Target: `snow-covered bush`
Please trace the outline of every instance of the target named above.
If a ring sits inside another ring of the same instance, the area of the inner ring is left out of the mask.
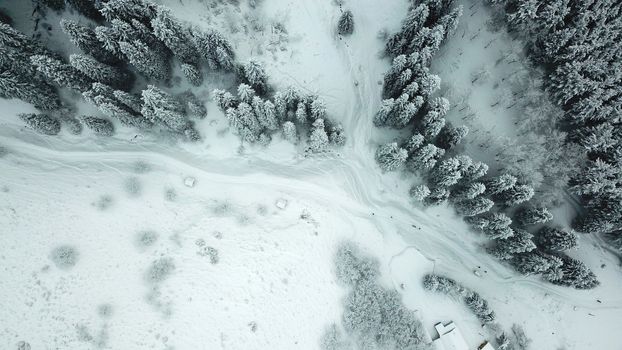
[[[19,117],[22,121],[26,123],[27,127],[33,130],[38,133],[46,135],[57,135],[60,131],[61,127],[61,123],[57,119],[50,116],[46,114],[36,114],[28,113],[26,114],[20,114]]]
[[[56,266],[61,269],[67,269],[71,268],[76,265],[79,256],[78,252],[76,248],[70,245],[62,245],[53,249],[50,254],[49,257]]]
[[[343,12],[338,21],[337,27],[339,35],[349,35],[353,33],[354,29],[354,24],[352,12],[349,10],[347,10]]]
[[[92,131],[97,135],[102,136],[112,136],[114,133],[114,125],[109,120],[95,117],[91,116],[81,116],[80,119],[85,126]]]
[[[124,187],[125,191],[128,195],[132,197],[136,197],[140,195],[142,191],[142,185],[140,181],[137,177],[128,177],[124,182]]]
[[[160,283],[166,279],[172,274],[175,269],[175,265],[173,259],[166,257],[162,257],[152,262],[151,266],[148,269],[145,274],[145,278],[147,282],[152,283]]]

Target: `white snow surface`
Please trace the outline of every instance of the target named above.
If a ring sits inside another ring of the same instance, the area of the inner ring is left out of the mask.
[[[375,37],[382,27],[394,32],[406,12],[407,1],[350,0],[344,5],[353,11],[356,32],[348,38],[339,38],[334,29],[340,10],[331,0],[263,0],[258,17],[283,21],[290,37],[286,50],[257,56],[265,64],[272,83],[281,88],[291,84],[318,94],[327,102],[330,115],[344,124],[349,143],[334,156],[325,158],[301,158],[292,146],[277,138],[269,148],[247,147],[240,153],[236,137],[222,132],[227,122],[210,101],[208,118],[197,125],[206,140],[199,144],[166,144],[125,129],[112,138],[100,139],[86,132],[76,137],[64,130],[58,137],[39,136],[24,128],[15,115],[33,108],[21,102],[0,100],[0,144],[9,150],[0,160],[0,349],[16,349],[18,341],[26,341],[35,349],[318,349],[325,326],[340,320],[345,289],[336,283],[332,258],[340,241],[352,240],[380,260],[384,285],[399,290],[406,305],[419,313],[431,333],[436,322],[453,320],[460,327],[470,347],[475,348],[491,335],[459,301],[422,290],[421,277],[430,272],[450,276],[487,299],[506,330],[516,323],[523,326],[535,349],[617,349],[622,343],[622,334],[617,331],[622,320],[622,274],[616,258],[591,237],[581,237],[581,251],[576,253],[596,273],[603,285],[588,292],[549,285],[534,277],[522,277],[483,252],[484,238],[467,227],[448,207],[423,209],[408,202],[407,191],[413,179],[401,174],[381,174],[372,157],[376,144],[390,137],[386,131],[375,129],[371,121],[380,101],[382,75],[388,68],[388,61],[379,56],[383,43]],[[185,19],[203,25],[204,4],[185,0],[182,7],[178,1],[162,1]],[[78,251],[76,266],[60,270],[50,259],[50,252],[60,245],[71,245]],[[154,261],[169,262],[169,275],[158,282],[146,278]],[[237,43],[241,59],[256,56],[256,45]],[[209,246],[218,252],[217,262],[205,254]],[[288,204],[282,211],[273,204],[284,199]],[[194,188],[183,185],[188,177],[195,179]]]

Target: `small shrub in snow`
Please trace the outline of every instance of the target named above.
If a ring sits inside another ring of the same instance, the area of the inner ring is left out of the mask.
[[[158,238],[158,234],[156,232],[152,231],[142,231],[138,233],[137,232],[136,239],[137,245],[142,248],[145,248],[151,246],[156,242]]]
[[[29,343],[24,341],[19,341],[17,344],[17,350],[31,350],[31,347]]]
[[[76,265],[78,258],[78,252],[75,247],[68,245],[62,245],[53,249],[49,257],[58,268],[63,269],[67,269],[71,268]]]
[[[108,195],[102,195],[94,204],[95,207],[100,210],[105,210],[109,208],[112,204],[113,200],[112,196]]]
[[[338,33],[341,35],[349,35],[353,33],[354,29],[354,24],[352,12],[349,10],[345,10],[342,14],[339,19],[338,24]]]
[[[141,184],[138,178],[134,177],[129,177],[131,178],[126,179],[124,183],[124,188],[127,194],[133,197],[137,197],[141,194],[142,188]]]
[[[95,117],[91,116],[83,116],[79,118],[89,130],[90,129],[95,134],[101,136],[112,136],[114,133],[114,125],[109,120]]]
[[[103,318],[110,318],[111,314],[112,316],[113,309],[112,305],[107,303],[106,303],[99,305],[97,309],[98,313],[99,316]]]
[[[176,200],[177,198],[177,193],[174,188],[169,188],[165,190],[165,199],[172,202]]]
[[[137,161],[132,164],[132,171],[138,174],[144,174],[150,172],[153,168],[151,164],[145,161],[141,160]]]
[[[56,119],[46,114],[33,114],[29,113],[27,114],[19,114],[19,118],[26,123],[27,127],[33,130],[38,133],[46,135],[56,135],[60,132],[61,126],[60,122]]]
[[[150,266],[145,275],[146,280],[151,283],[158,283],[163,281],[171,275],[175,268],[174,262],[171,258],[163,257],[152,262],[151,266]]]
[[[217,264],[219,261],[219,254],[218,250],[212,247],[207,247],[207,255],[209,256],[211,265],[212,264]]]

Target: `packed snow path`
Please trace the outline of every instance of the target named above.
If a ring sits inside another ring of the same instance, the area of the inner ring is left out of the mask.
[[[355,35],[341,41],[332,30],[339,13],[329,1],[278,2],[268,5],[288,9],[290,32],[302,35],[309,26],[318,29],[292,44],[295,53],[292,65],[272,65],[271,76],[281,84],[298,84],[314,90],[328,101],[330,111],[341,119],[350,141],[337,157],[300,159],[296,157],[283,159],[259,149],[243,155],[217,153],[216,147],[160,145],[148,139],[133,143],[130,136],[106,140],[41,137],[24,130],[18,123],[9,122],[0,129],[0,144],[10,151],[0,159],[1,173],[0,241],[2,261],[0,299],[8,302],[0,311],[0,347],[11,349],[20,341],[28,341],[33,349],[48,348],[79,349],[88,344],[114,349],[203,349],[316,349],[324,327],[339,318],[343,291],[334,281],[331,258],[337,243],[345,239],[353,240],[381,259],[385,282],[403,294],[406,305],[420,311],[426,326],[441,321],[456,320],[474,347],[484,334],[475,318],[458,303],[423,291],[420,286],[421,276],[432,271],[452,277],[488,298],[502,325],[522,324],[535,347],[579,349],[594,347],[612,349],[622,342],[622,336],[615,329],[622,316],[621,280],[614,260],[584,240],[603,286],[587,293],[542,283],[536,278],[518,276],[482,251],[483,239],[471,231],[447,208],[425,209],[411,205],[407,197],[409,181],[396,174],[381,174],[372,157],[376,142],[388,137],[370,124],[379,102],[382,75],[388,64],[376,57],[382,43],[374,39],[380,27],[396,28],[407,6],[401,1],[389,4],[366,0],[352,8],[356,23]],[[79,254],[76,265],[68,270],[58,269],[48,257],[52,249],[61,244],[74,244]],[[171,259],[175,265],[168,279],[153,281],[143,277],[158,259]],[[152,229],[159,239],[149,247],[136,244],[136,233]],[[218,262],[214,264],[207,246],[218,248]],[[172,201],[165,198],[166,189],[173,189],[177,197]],[[183,184],[187,176],[197,180],[192,188]],[[604,261],[610,267],[601,271],[594,263]],[[273,205],[282,198],[288,202],[283,209]],[[128,188],[128,179],[141,185]],[[474,268],[483,273],[482,278],[473,275]],[[102,199],[109,195],[109,209]],[[220,141],[207,139],[210,146]]]

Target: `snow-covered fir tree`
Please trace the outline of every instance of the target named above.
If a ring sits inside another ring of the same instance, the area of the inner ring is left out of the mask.
[[[72,43],[86,54],[90,55],[101,62],[108,63],[113,63],[117,62],[117,59],[110,51],[106,50],[97,37],[94,30],[86,26],[81,25],[74,21],[66,19],[62,19],[60,22],[60,26],[62,30],[69,38]]]
[[[423,184],[418,185],[412,186],[409,192],[411,198],[416,201],[422,201],[426,198],[431,194],[431,192],[427,185]]]
[[[118,119],[123,125],[143,129],[150,128],[153,124],[150,120],[146,119],[143,115],[137,112],[116,98],[114,89],[107,85],[96,82],[92,84],[92,88],[82,94],[86,101],[98,107],[101,112],[108,117]]]
[[[316,98],[311,102],[310,107],[310,116],[313,120],[320,119],[325,119],[327,115],[327,110],[325,104],[320,100]]]
[[[234,66],[235,56],[231,45],[227,39],[220,33],[214,30],[203,31],[197,28],[191,28],[192,40],[201,58],[206,61],[211,69],[222,69],[228,71],[233,70]]]
[[[237,106],[238,102],[235,98],[230,92],[223,90],[215,89],[212,94],[214,100],[219,107],[223,112],[227,111],[229,108],[233,108]]]
[[[379,146],[376,151],[375,157],[381,169],[385,171],[392,171],[396,170],[402,166],[405,162],[408,156],[407,151],[399,147],[397,143],[394,142]]]
[[[154,35],[168,47],[181,62],[186,64],[195,65],[199,63],[199,56],[192,42],[191,37],[190,29],[186,27],[178,20],[172,16],[169,9],[163,6],[158,6],[156,15],[151,21],[151,25]]]
[[[520,209],[514,216],[514,220],[519,224],[523,226],[533,225],[541,223],[545,223],[552,220],[553,216],[546,207],[540,206],[529,206]]]
[[[492,255],[500,259],[505,260],[512,259],[516,254],[533,251],[536,247],[532,240],[533,236],[527,231],[519,229],[514,229],[514,233],[511,237],[504,239],[498,239],[493,247],[489,250]]]
[[[203,77],[201,72],[197,65],[185,63],[181,63],[181,69],[182,73],[191,84],[195,86],[199,86],[201,85],[203,81]]]
[[[92,80],[115,87],[130,90],[133,83],[133,77],[127,72],[115,67],[102,63],[101,63],[94,59],[84,55],[72,54],[70,57],[70,64],[76,69]]]
[[[439,134],[436,143],[438,146],[443,148],[447,150],[454,148],[463,139],[468,135],[469,130],[467,126],[461,126],[455,127],[448,122],[443,128]]]
[[[249,60],[247,63],[240,67],[240,71],[239,75],[241,80],[251,86],[257,93],[261,95],[265,94],[268,90],[267,80],[267,76],[265,71],[263,67],[258,61],[254,60]]]
[[[484,193],[486,189],[485,185],[480,182],[474,182],[470,183],[465,184],[467,185],[460,186],[452,191],[452,195],[451,198],[456,201],[459,201],[469,199],[473,199],[478,196]]]
[[[438,187],[430,189],[430,193],[424,200],[424,204],[430,206],[439,205],[446,201],[449,197],[450,196],[450,192],[447,188],[441,187]]]
[[[48,56],[40,55],[35,55],[30,57],[32,65],[36,66],[37,70],[47,78],[62,87],[66,87],[81,92],[87,91],[90,87],[93,80],[71,66],[57,59]]]
[[[79,118],[82,123],[95,134],[101,136],[112,136],[114,133],[114,125],[109,120],[92,116],[81,116]]]
[[[276,108],[274,104],[268,100],[264,101],[258,97],[254,97],[254,103],[257,107],[254,106],[254,109],[262,111],[259,115],[256,111],[256,113],[258,116],[258,121],[265,129],[273,131],[278,130],[279,127],[277,118],[276,117]]]
[[[514,235],[514,230],[510,226],[512,222],[511,218],[504,213],[493,212],[489,212],[481,216],[486,222],[486,223],[482,230],[489,238],[494,239],[505,239],[510,237]]]
[[[495,320],[495,314],[493,310],[489,307],[488,302],[484,299],[477,293],[471,291],[464,299],[464,301],[467,306],[481,321],[485,323],[489,323]]]
[[[286,121],[282,126],[282,130],[283,138],[288,141],[294,144],[298,143],[299,136],[295,125],[294,123],[290,121]]]
[[[238,85],[238,98],[239,98],[241,102],[249,103],[250,104],[255,96],[255,89],[253,89],[250,85],[242,83],[242,84]]]
[[[307,107],[305,101],[300,101],[302,102],[299,102],[295,112],[296,120],[299,124],[303,125],[307,124],[308,118]]]
[[[324,127],[324,123],[323,119],[317,119],[313,124],[311,133],[309,137],[308,144],[309,150],[314,153],[317,153],[325,151],[329,143],[329,139]]]
[[[174,97],[153,85],[148,85],[146,89],[142,91],[142,99],[143,103],[141,111],[142,115],[154,123],[159,123],[164,125],[175,131],[182,131],[187,128],[188,120],[184,113],[183,105],[177,100]]]
[[[207,115],[207,109],[204,102],[195,95],[191,90],[188,90],[179,95],[180,100],[183,102],[185,110],[185,114],[199,119],[204,119]]]
[[[473,182],[481,178],[487,174],[489,168],[487,164],[479,161],[474,161],[469,165],[465,168],[462,169],[463,176],[461,181],[465,183]]]
[[[141,113],[142,107],[142,101],[141,97],[124,91],[118,90],[113,91],[113,95],[117,101],[123,105],[128,108],[133,112],[137,113]]]
[[[23,113],[19,114],[19,118],[25,123],[28,128],[38,133],[46,135],[56,135],[60,132],[61,128],[61,124],[59,120],[50,116],[46,114]]]
[[[600,283],[595,275],[583,262],[562,254],[558,256],[561,258],[562,262],[561,271],[562,269],[562,275],[561,279],[551,282],[558,284],[572,287],[578,289],[592,289],[598,286]]]
[[[481,216],[474,216],[470,217],[465,217],[463,220],[473,228],[477,230],[483,230],[489,223],[489,222],[485,217]]]
[[[55,89],[50,85],[35,78],[26,80],[24,79],[29,77],[16,74],[9,70],[0,72],[0,96],[7,98],[16,98],[32,104],[37,108],[43,110],[54,110],[61,107],[61,103],[58,95]]]
[[[333,125],[331,126],[328,134],[330,143],[337,146],[344,146],[346,142],[346,138],[344,129],[342,125],[340,124],[336,124],[338,125]]]
[[[259,137],[262,132],[262,128],[255,114],[251,105],[245,102],[241,102],[238,106],[236,111],[237,117],[236,121],[233,125],[237,128],[238,133],[242,139],[242,140],[253,143],[259,140]]]
[[[337,27],[339,35],[349,35],[353,33],[354,29],[354,22],[352,12],[349,10],[345,10],[341,15],[338,21]]]
[[[515,185],[500,193],[497,197],[507,206],[514,206],[530,200],[533,196],[535,192],[531,186],[525,185]]]
[[[170,66],[168,60],[160,54],[152,50],[144,43],[138,40],[134,40],[133,42],[127,42],[123,41],[119,43],[119,50],[126,56],[129,61],[137,70],[148,78],[156,80],[167,80],[170,76]]]
[[[448,187],[456,184],[460,180],[462,176],[461,171],[461,164],[458,158],[453,157],[442,160],[431,172],[429,176],[429,180],[431,184],[435,187]]]
[[[427,170],[434,168],[438,160],[443,156],[445,152],[443,149],[439,148],[432,144],[427,144],[412,152],[407,161],[406,165],[409,170],[414,172],[420,169]]]
[[[411,155],[421,147],[424,145],[425,141],[424,136],[418,133],[415,133],[409,137],[407,141],[402,144],[401,147],[405,149],[408,152],[409,156]]]
[[[438,112],[434,111],[430,111],[423,117],[420,129],[420,133],[429,141],[433,141],[440,132],[445,125],[446,120]]]
[[[157,15],[157,5],[147,1],[141,0],[110,0],[108,1],[101,2],[101,7],[100,11],[107,21],[112,21],[113,19],[117,19],[130,22],[134,19],[139,21],[144,24],[149,25],[151,20]]]
[[[488,211],[494,206],[494,202],[488,198],[480,197],[475,197],[477,198],[463,200],[456,203],[455,206],[459,214],[463,216],[474,216]]]
[[[543,248],[547,250],[558,251],[563,251],[571,249],[575,249],[578,245],[576,233],[572,232],[566,231],[560,228],[554,227],[543,227],[538,233],[536,237],[537,244]]]
[[[563,272],[562,272],[561,268],[563,264],[562,260],[557,256],[546,254],[537,250],[532,251],[515,255],[510,262],[520,273],[527,274],[541,274],[546,276],[549,281],[555,280],[560,278]]]
[[[498,194],[507,190],[515,186],[517,182],[517,178],[510,174],[502,174],[502,175],[494,177],[485,181],[484,183],[486,186],[486,193],[491,195]]]

